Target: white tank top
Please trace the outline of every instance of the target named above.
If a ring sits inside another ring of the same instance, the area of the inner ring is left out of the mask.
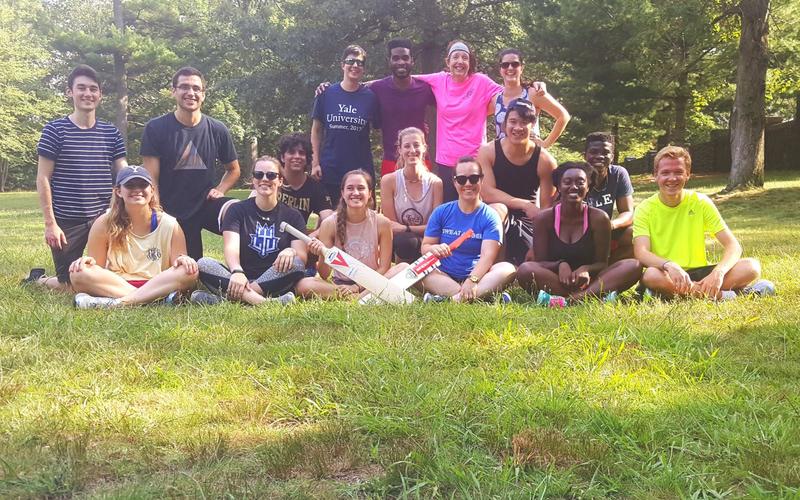
[[[422,193],[419,199],[412,199],[407,190],[405,177],[401,169],[394,172],[396,185],[394,197],[395,212],[398,218],[398,222],[412,226],[427,224],[429,218],[433,210],[433,196],[431,186],[435,175],[430,172],[425,171],[421,177],[422,189]]]

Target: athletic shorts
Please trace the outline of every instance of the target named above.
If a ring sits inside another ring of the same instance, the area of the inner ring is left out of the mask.
[[[620,244],[619,241],[625,232],[628,227],[621,227],[612,230],[611,235],[610,247],[610,251],[613,252],[618,249]]]
[[[702,280],[710,274],[717,265],[708,265],[706,266],[698,267],[696,268],[686,269],[686,271],[692,281],[695,282]]]
[[[140,288],[150,280],[127,280],[128,283],[136,288]]]
[[[533,247],[533,227],[532,220],[520,214],[509,212],[504,224],[504,239],[503,243],[506,248],[506,260],[517,266],[524,262],[528,251]]]
[[[72,262],[82,256],[88,241],[89,230],[97,217],[92,218],[70,219],[56,219],[56,222],[63,232],[66,238],[67,242],[60,250],[51,248],[52,257],[55,267],[56,275],[59,283],[69,283],[69,268]]]

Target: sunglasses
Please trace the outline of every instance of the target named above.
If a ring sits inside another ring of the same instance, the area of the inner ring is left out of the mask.
[[[360,67],[364,67],[365,65],[365,60],[358,59],[354,58],[348,58],[350,59],[346,59],[343,61],[345,65],[354,65]]]
[[[279,173],[271,171],[266,172],[262,171],[253,171],[253,178],[257,180],[261,180],[266,177],[266,180],[273,181],[279,177]]]
[[[484,177],[483,174],[473,174],[471,175],[460,175],[454,176],[454,180],[460,185],[465,185],[469,181],[470,184],[475,185]]]
[[[509,105],[509,109],[513,107],[520,107],[528,109],[535,112],[535,108],[532,102],[523,98],[517,98],[512,101]]]
[[[521,62],[519,61],[509,61],[505,62],[501,62],[499,66],[503,69],[507,69],[510,67],[515,69],[521,66]]]

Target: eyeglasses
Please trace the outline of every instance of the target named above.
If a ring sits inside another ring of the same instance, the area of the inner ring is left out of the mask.
[[[484,177],[483,174],[474,174],[470,175],[458,175],[453,178],[458,184],[463,186],[469,181],[470,184],[475,185]]]
[[[365,65],[365,60],[353,58],[350,58],[343,61],[345,65],[354,65],[360,67],[364,67]]]
[[[253,178],[257,180],[261,180],[266,177],[266,180],[273,181],[279,177],[279,173],[271,171],[266,172],[262,171],[253,171]]]
[[[500,62],[500,67],[503,69],[507,69],[510,67],[515,69],[521,66],[521,62],[519,61],[508,61],[504,62]]]
[[[196,85],[182,84],[175,87],[182,92],[187,92],[192,91],[198,94],[204,93],[205,92],[203,88]]]

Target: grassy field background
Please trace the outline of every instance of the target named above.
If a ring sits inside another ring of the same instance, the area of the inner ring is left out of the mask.
[[[405,307],[360,307],[354,304],[306,302],[287,307],[250,308],[232,304],[211,308],[154,306],[115,311],[74,311],[70,298],[17,286],[30,267],[52,263],[42,240],[42,224],[34,193],[0,193],[0,493],[0,497],[70,496],[128,498],[176,496],[201,497],[406,497],[419,498],[646,497],[650,498],[793,497],[800,495],[800,259],[800,176],[771,175],[766,189],[719,201],[721,212],[744,246],[746,255],[761,258],[765,276],[777,283],[779,295],[762,300],[745,298],[717,304],[692,301],[582,305],[561,310],[540,310],[517,288],[513,305],[416,304]],[[690,186],[709,193],[719,191],[726,179],[709,175],[693,180]],[[653,193],[649,178],[635,178],[637,200]],[[207,254],[221,257],[219,237],[210,237]]]

